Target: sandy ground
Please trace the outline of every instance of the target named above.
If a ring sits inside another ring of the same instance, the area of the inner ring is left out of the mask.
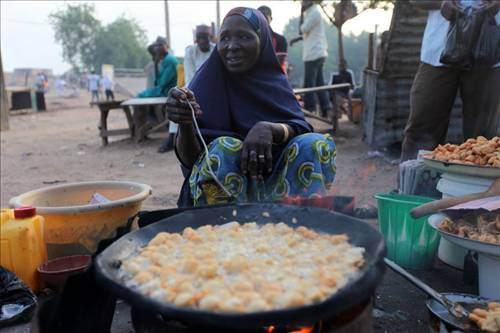
[[[150,184],[153,188],[153,195],[145,201],[143,208],[148,210],[174,207],[183,178],[174,153],[158,154],[156,150],[165,134],[159,133],[154,135],[151,140],[138,144],[125,137],[111,137],[109,146],[103,147],[98,132],[99,111],[96,107],[90,108],[88,104],[89,98],[88,94],[82,93],[80,98],[70,99],[47,97],[48,112],[32,112],[12,114],[10,118],[10,130],[1,133],[1,207],[7,206],[10,198],[25,192],[53,184],[72,182],[98,180],[127,180]],[[332,193],[355,196],[358,204],[373,203],[372,194],[383,191],[388,191],[394,188],[397,168],[386,159],[368,157],[369,148],[361,139],[361,128],[346,121],[341,123],[341,129],[336,139],[338,147],[338,172]],[[125,115],[117,109],[109,113],[108,128],[121,128],[126,127]],[[322,126],[319,122],[312,120],[314,126]]]
[[[97,128],[99,113],[97,108],[88,108],[89,97],[84,94],[78,99],[47,98],[49,111],[42,113],[28,113],[13,115],[10,120],[11,130],[1,133],[1,206],[6,207],[11,197],[49,184],[91,180],[130,180],[153,185],[153,194],[144,204],[144,209],[160,209],[174,206],[183,179],[174,153],[158,154],[156,150],[161,141],[161,135],[139,145],[126,138],[113,138],[108,146],[102,147]],[[340,133],[335,137],[338,147],[338,173],[331,193],[356,196],[358,205],[374,203],[373,195],[378,192],[392,191],[396,183],[397,167],[390,162],[390,158],[369,157],[370,148],[361,140],[361,128],[352,124],[342,121]],[[426,297],[414,287],[389,270],[375,294],[374,332],[428,332],[428,318],[424,305]],[[460,272],[439,264],[432,271],[412,272],[439,290],[450,291],[471,292],[471,288],[462,286]],[[111,333],[134,333],[130,321],[129,306],[123,302],[118,302]],[[8,333],[38,333],[35,322],[28,324],[15,326],[1,331]],[[111,128],[125,127],[126,123],[124,115],[119,111],[112,111],[109,123]],[[376,225],[376,220],[371,220],[372,225]],[[313,121],[315,126],[320,125]]]

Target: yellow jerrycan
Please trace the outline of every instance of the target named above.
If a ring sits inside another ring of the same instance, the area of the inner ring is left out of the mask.
[[[13,272],[22,280],[34,291],[38,291],[40,287],[37,271],[37,267],[47,260],[46,246],[44,241],[43,228],[44,218],[36,213],[35,207],[22,207],[14,209],[2,209],[0,217],[0,265],[5,268]]]

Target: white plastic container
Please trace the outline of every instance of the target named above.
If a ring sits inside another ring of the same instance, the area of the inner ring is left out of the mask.
[[[488,190],[494,180],[489,178],[475,177],[457,174],[443,173],[440,180],[437,185],[437,190],[442,193],[442,198],[464,196],[470,194],[483,192]],[[442,237],[440,243],[438,250],[438,258],[447,264],[456,268],[463,270],[464,257],[466,256],[467,250],[457,245],[450,242]]]

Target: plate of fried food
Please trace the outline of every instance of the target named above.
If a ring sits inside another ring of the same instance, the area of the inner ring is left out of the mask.
[[[441,214],[432,215],[429,219],[429,224],[448,240],[458,245],[471,250],[496,256],[500,256],[500,213],[496,211],[480,214],[467,214],[457,219],[452,219]]]
[[[489,302],[486,309],[482,308],[475,308],[469,316],[469,320],[473,321],[483,332],[500,333],[500,303],[496,302]]]
[[[470,139],[459,145],[452,144],[448,143],[443,145],[439,145],[431,152],[424,155],[424,163],[430,167],[434,168],[443,172],[457,173],[466,175],[487,177],[490,178],[496,178],[500,177],[500,137],[497,136],[489,140],[482,136]]]

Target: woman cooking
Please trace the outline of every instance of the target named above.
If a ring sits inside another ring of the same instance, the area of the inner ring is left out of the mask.
[[[176,153],[183,166],[189,170],[189,177],[184,183],[178,206],[201,205],[230,202],[263,201],[274,201],[289,197],[301,197],[322,196],[333,182],[336,170],[335,163],[336,151],[334,141],[330,136],[313,133],[311,125],[307,123],[285,75],[282,71],[273,49],[269,26],[263,15],[257,10],[239,7],[230,11],[225,18],[221,27],[216,48],[209,58],[198,71],[187,89],[174,88],[168,93],[167,110],[169,119],[179,124],[179,131],[176,140]],[[209,159],[207,159],[203,144],[197,135],[196,127],[192,120],[192,107],[202,135],[208,145]]]

